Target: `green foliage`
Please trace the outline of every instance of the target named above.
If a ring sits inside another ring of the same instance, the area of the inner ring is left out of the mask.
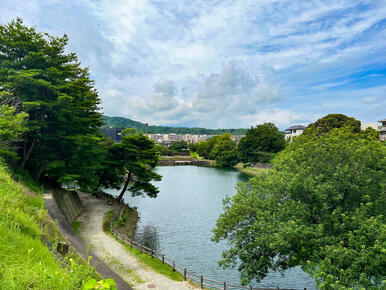
[[[20,136],[26,129],[26,123],[25,119],[28,115],[25,113],[15,113],[16,109],[13,107],[6,105],[0,106],[0,156],[9,156],[16,157],[14,145],[15,141],[20,141]]]
[[[217,161],[217,165],[221,167],[231,167],[235,165],[238,161],[237,152],[237,147],[235,142],[231,140],[231,134],[227,133],[222,134],[224,135],[219,136],[215,136],[205,141],[198,142],[196,151],[198,155],[203,157],[207,159],[213,159]]]
[[[105,155],[103,158],[103,168],[97,171],[98,180],[100,185],[107,188],[111,188],[120,189],[124,182],[123,188],[118,199],[120,201],[128,188],[133,196],[145,193],[150,197],[157,197],[158,189],[150,182],[154,180],[160,180],[161,176],[154,171],[159,159],[159,154],[158,147],[146,136],[142,134],[127,134],[127,131],[122,131],[122,141],[119,143],[113,143],[106,141],[105,146]]]
[[[224,212],[218,220],[214,233],[214,241],[228,240],[231,248],[224,252],[221,264],[226,267],[233,266],[239,261],[242,282],[246,283],[252,279],[259,280],[266,276],[269,270],[282,270],[299,265],[315,279],[321,289],[335,289],[385,287],[384,278],[386,274],[386,231],[385,218],[386,146],[377,140],[353,133],[350,128],[333,130],[320,136],[310,135],[301,135],[276,157],[274,168],[253,178],[246,184],[239,184],[237,195],[224,201]]]
[[[284,136],[273,123],[265,123],[265,124],[252,127],[246,132],[246,136],[241,139],[238,145],[239,159],[245,163],[249,162],[254,163],[259,162],[268,163],[272,158],[274,153],[278,152],[284,149],[285,143]]]
[[[28,129],[25,133],[22,141],[18,143],[18,155],[21,159],[20,168],[26,168],[38,178],[42,176],[46,181],[56,185],[67,182],[76,183],[84,189],[96,182],[94,172],[99,165],[98,148],[100,140],[99,131],[102,121],[98,106],[100,102],[87,68],[82,68],[75,54],[64,52],[68,41],[67,36],[57,37],[37,32],[34,27],[25,27],[21,19],[17,19],[6,25],[0,26],[0,96],[9,103],[16,103],[18,112],[22,110],[29,114],[27,125]]]
[[[242,128],[236,129],[215,129],[197,128],[177,127],[155,126],[150,125],[148,128],[148,133],[151,134],[192,134],[196,134],[204,135],[202,134],[211,135],[220,135],[224,133],[230,133],[234,135],[244,135],[247,130]],[[130,128],[136,128],[140,133],[145,133],[146,128],[145,124],[122,117],[115,117],[103,116],[104,122],[103,127]]]
[[[0,163],[0,289],[79,289],[82,285],[83,281],[91,278],[98,277],[93,269],[80,261],[78,257],[72,253],[64,257],[64,261],[57,260],[42,242],[41,237],[43,234],[55,248],[60,238],[59,234],[53,223],[48,220],[47,212],[43,207],[43,202],[42,198],[37,196],[27,188],[16,182],[12,179],[2,163]],[[27,191],[28,195],[24,192]]]
[[[107,279],[98,281],[95,279],[90,279],[84,284],[82,289],[84,290],[97,289],[108,289],[115,290],[118,288],[114,287],[117,285],[115,281],[112,279]]]
[[[170,143],[169,149],[171,150],[178,151],[176,152],[186,150],[188,149],[188,145],[186,141],[182,140],[181,141],[177,141],[172,143],[171,145]]]
[[[190,156],[197,160],[199,159],[199,155],[195,152],[190,152]]]
[[[361,122],[352,117],[348,117],[343,114],[329,114],[319,119],[315,122],[308,125],[306,129],[304,130],[304,134],[309,135],[318,135],[325,134],[329,132],[335,128],[341,128],[346,127],[350,129],[351,131],[356,133],[360,132]]]

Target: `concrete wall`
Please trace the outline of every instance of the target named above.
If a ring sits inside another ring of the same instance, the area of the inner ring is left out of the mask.
[[[83,210],[84,208],[82,203],[76,191],[69,191],[61,189],[62,190],[53,190],[53,195],[58,206],[70,224],[76,219]]]
[[[216,162],[213,160],[205,160],[185,159],[177,160],[165,159],[160,159],[157,165],[160,166],[172,166],[189,165],[202,166],[211,167],[215,166]]]

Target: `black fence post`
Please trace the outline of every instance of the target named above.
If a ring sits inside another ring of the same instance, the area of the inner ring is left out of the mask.
[[[188,269],[184,268],[184,281],[188,280],[187,279],[187,270]]]
[[[164,255],[162,255],[162,262],[164,265]]]
[[[151,250],[151,258],[153,258],[153,250]]]
[[[173,267],[172,268],[174,269],[172,269],[174,273],[175,269],[175,261],[173,261]]]
[[[201,289],[204,289],[203,280],[203,276],[201,275],[200,279],[200,283]]]
[[[227,289],[227,285],[225,281],[224,283],[224,290],[226,290]]]

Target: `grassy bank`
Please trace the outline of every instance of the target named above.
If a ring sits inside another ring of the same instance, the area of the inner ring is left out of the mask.
[[[153,258],[149,255],[145,253],[141,253],[138,249],[132,248],[128,247],[130,246],[124,245],[126,250],[137,258],[140,263],[142,267],[149,267],[154,270],[154,271],[163,275],[174,281],[183,281],[183,276],[177,272],[173,272],[171,267],[167,264],[163,264],[159,259]],[[104,231],[108,234],[112,236],[109,225],[114,216],[115,212],[114,210],[108,212],[105,216],[103,227]],[[126,223],[137,223],[137,220],[130,220],[130,215]],[[131,215],[131,217],[135,217],[135,215]]]
[[[242,172],[251,176],[255,176],[264,172],[271,169],[267,168],[263,168],[249,167],[244,167],[244,165],[243,163],[239,163],[234,166],[234,168],[235,168]]]
[[[78,255],[70,250],[69,254],[64,257],[56,258],[49,250],[46,244],[51,244],[54,250],[59,241],[63,241],[58,231],[57,227],[47,215],[42,197],[42,189],[37,185],[28,187],[12,179],[6,167],[0,162],[0,289],[80,289],[84,282],[91,278],[100,278],[94,269],[81,260]]]

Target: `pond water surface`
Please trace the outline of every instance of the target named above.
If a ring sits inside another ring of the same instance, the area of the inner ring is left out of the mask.
[[[132,197],[126,192],[125,201],[131,206],[136,206],[140,216],[136,239],[141,240],[145,239],[162,254],[174,260],[180,265],[195,273],[217,280],[236,284],[240,284],[239,273],[236,269],[222,269],[217,263],[221,258],[221,253],[227,247],[225,242],[217,244],[211,241],[212,231],[219,215],[222,211],[222,200],[228,195],[232,196],[236,192],[235,187],[238,182],[245,182],[249,177],[233,169],[224,169],[190,166],[175,166],[173,167],[157,167],[157,172],[163,176],[162,181],[153,183],[160,189],[158,197],[154,199],[147,197]],[[274,272],[259,283],[252,283],[253,286],[277,288],[306,289],[315,289],[314,282],[310,277],[299,268],[295,268],[286,271],[284,275]],[[118,192],[108,191],[114,195]]]

